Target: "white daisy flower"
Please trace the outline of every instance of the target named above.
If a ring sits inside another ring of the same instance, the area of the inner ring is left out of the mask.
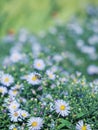
[[[10,112],[15,111],[19,108],[20,105],[17,101],[13,101],[13,103],[12,101],[8,107],[9,111],[12,111]]]
[[[13,111],[9,113],[9,117],[11,118],[11,121],[16,122],[17,122],[21,119],[19,118],[20,116],[20,111],[18,109],[17,111]]]
[[[21,56],[23,55],[18,52],[15,52],[11,54],[10,58],[11,62],[15,63],[21,60],[23,56]]]
[[[18,93],[19,91],[15,89],[11,89],[10,91],[9,89],[9,94],[12,98],[13,95],[15,97]]]
[[[7,93],[7,88],[6,87],[0,86],[0,93],[3,95]]]
[[[29,130],[40,130],[43,125],[43,119],[39,117],[32,117],[28,120],[28,124]]]
[[[40,74],[36,73],[30,73],[27,78],[28,83],[33,85],[37,85],[41,83],[40,76]]]
[[[82,120],[80,121],[76,124],[76,130],[91,130],[91,128],[89,124],[84,124]]]
[[[55,108],[56,112],[63,116],[63,117],[68,115],[70,112],[70,107],[68,103],[67,103],[63,100],[56,100],[55,103]]]
[[[9,128],[9,130],[18,130],[18,129],[13,123]]]
[[[57,70],[58,72],[58,67],[56,66],[52,66],[51,69],[51,70],[54,74]]]
[[[44,70],[45,66],[45,64],[43,60],[41,59],[35,59],[34,62],[34,68],[38,70]]]
[[[21,118],[25,119],[26,118],[30,115],[29,114],[28,112],[24,110],[20,110]]]
[[[54,80],[55,80],[56,76],[52,71],[48,70],[46,72],[47,76],[48,74],[49,79]]]
[[[3,85],[10,86],[14,81],[14,79],[11,75],[7,74],[3,74],[1,78],[1,82]]]

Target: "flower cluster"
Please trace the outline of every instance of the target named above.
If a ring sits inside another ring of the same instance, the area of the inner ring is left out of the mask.
[[[11,40],[11,46],[9,50],[9,55],[4,56],[0,68],[0,121],[1,122],[0,129],[3,130],[42,130],[77,130],[98,130],[98,112],[97,114],[98,106],[98,78],[97,80],[98,72],[98,67],[97,63],[98,57],[97,58],[98,53],[97,49],[98,47],[97,42],[98,44],[98,27],[95,28],[97,20],[93,19],[88,25],[88,23],[81,25],[75,21],[76,22],[70,22],[66,25],[59,25],[53,28],[50,28],[48,33],[40,34],[38,38],[34,36],[29,35],[27,31],[23,29]],[[87,82],[84,76],[82,76],[82,72],[89,79],[93,79],[93,81]],[[3,44],[7,45],[7,41]],[[5,42],[4,38],[2,42]],[[91,26],[91,28],[88,27]]]

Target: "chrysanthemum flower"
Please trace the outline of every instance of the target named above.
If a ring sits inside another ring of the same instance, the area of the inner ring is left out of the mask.
[[[3,95],[7,93],[7,88],[6,87],[0,86],[0,93]]]
[[[10,86],[14,81],[14,79],[11,75],[7,74],[3,74],[1,78],[1,83],[6,86]]]
[[[55,80],[56,75],[51,71],[49,70],[47,70],[46,73],[48,75],[49,79],[54,80]]]
[[[70,112],[70,107],[68,103],[63,100],[56,100],[55,103],[55,108],[56,112],[63,116],[63,117],[68,115]]]
[[[29,130],[40,130],[42,128],[43,124],[43,119],[39,117],[32,117],[28,120],[28,124]]]
[[[24,110],[20,110],[20,112],[21,118],[25,119],[26,118],[30,115],[29,114],[28,112]]]
[[[40,74],[36,73],[30,73],[27,78],[28,83],[33,85],[37,85],[41,83],[40,76]]]
[[[44,70],[45,66],[45,64],[43,60],[41,59],[35,59],[34,62],[34,68],[38,70]]]
[[[9,130],[18,130],[18,129],[13,123],[9,128]]]
[[[16,89],[12,90],[9,90],[9,94],[12,98],[12,95],[14,97],[18,94],[18,90],[14,90]]]
[[[15,52],[11,54],[10,58],[11,62],[15,63],[21,60],[23,56],[22,55],[22,54],[18,52]]]
[[[13,111],[9,113],[9,117],[11,118],[11,121],[16,122],[18,122],[20,119],[20,111],[18,109],[17,111]]]
[[[20,105],[17,101],[13,101],[13,103],[12,101],[8,107],[9,111],[12,111],[10,112],[15,111],[19,108]]]
[[[18,90],[23,89],[24,85],[22,84],[17,84],[12,88],[16,90],[16,89],[20,89]]]
[[[89,124],[84,124],[82,120],[80,121],[76,124],[76,130],[91,130],[91,128]]]
[[[0,80],[1,78],[4,73],[4,72],[0,70]]]

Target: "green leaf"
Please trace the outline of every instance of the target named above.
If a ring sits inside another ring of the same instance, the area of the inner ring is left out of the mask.
[[[56,128],[60,129],[64,127],[70,128],[72,125],[72,123],[67,120],[63,119],[59,119],[59,121],[62,123]]]
[[[85,114],[81,112],[77,114],[77,118],[80,118],[84,116]]]

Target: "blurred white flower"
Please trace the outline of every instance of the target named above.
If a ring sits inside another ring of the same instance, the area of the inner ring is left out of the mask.
[[[38,43],[36,42],[32,44],[32,52],[34,56],[34,57],[38,57],[41,52],[41,45]]]
[[[76,44],[76,45],[79,49],[84,46],[84,41],[81,39],[79,39]]]
[[[19,35],[19,42],[23,42],[22,43],[26,42],[26,41],[28,37],[28,33],[26,29],[21,29]]]
[[[63,58],[61,55],[57,54],[56,55],[55,54],[53,58],[56,62],[60,62],[64,59]]]
[[[21,60],[23,60],[23,55],[21,53],[17,52],[13,52],[10,57],[10,61],[14,63],[19,62]]]
[[[88,40],[89,44],[93,45],[97,43],[98,43],[98,35],[94,35],[90,37],[89,38]]]
[[[68,24],[69,29],[74,30],[76,34],[80,35],[83,34],[83,29],[82,28],[78,23],[74,22],[75,23]]]
[[[81,48],[81,52],[88,54],[94,54],[96,52],[96,48],[92,46],[82,46]]]
[[[50,26],[49,31],[51,34],[56,34],[57,33],[57,29],[55,27],[51,27]]]
[[[4,41],[2,42],[9,43],[13,43],[15,39],[14,35],[11,35],[10,34],[6,35],[5,38],[4,36],[2,40]]]
[[[40,70],[44,70],[45,68],[45,64],[43,60],[41,59],[36,59],[35,58],[34,63],[33,65],[35,69]]]
[[[88,74],[93,75],[94,74],[98,74],[98,66],[94,65],[89,65],[87,69]]]
[[[48,74],[49,79],[54,80],[55,80],[56,76],[52,71],[48,70],[46,72],[47,76]]]

